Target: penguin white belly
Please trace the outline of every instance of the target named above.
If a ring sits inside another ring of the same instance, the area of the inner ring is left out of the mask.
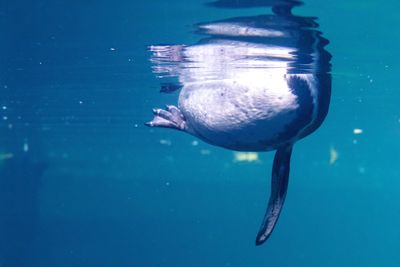
[[[185,84],[180,94],[179,101],[179,107],[185,117],[189,129],[208,142],[221,146],[237,150],[249,150],[260,151],[273,149],[273,145],[277,145],[277,140],[284,132],[289,130],[287,126],[296,119],[296,111],[299,107],[297,97],[287,83],[287,75],[281,73],[267,74],[262,70],[258,72],[253,70],[251,76],[244,74],[238,75],[236,79],[228,79],[203,82],[196,82]]]

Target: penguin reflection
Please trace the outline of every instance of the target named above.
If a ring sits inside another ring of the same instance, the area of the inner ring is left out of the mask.
[[[229,149],[243,151],[263,151],[276,150],[273,166],[271,192],[265,217],[256,239],[256,244],[260,245],[270,236],[278,218],[285,199],[287,189],[292,149],[295,142],[316,130],[327,115],[331,92],[330,55],[323,47],[329,42],[321,36],[314,18],[295,16],[291,13],[291,8],[302,3],[295,1],[269,1],[219,0],[208,5],[222,8],[262,6],[272,7],[272,14],[247,17],[232,18],[224,20],[197,24],[197,33],[207,36],[194,45],[173,45],[151,46],[154,73],[168,82],[162,82],[161,92],[172,92],[180,89],[178,107],[170,105],[165,109],[154,109],[154,119],[146,124],[151,127],[164,127],[180,130],[193,135],[211,144]]]

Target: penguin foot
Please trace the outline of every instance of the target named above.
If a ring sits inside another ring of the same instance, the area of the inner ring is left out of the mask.
[[[176,106],[171,105],[167,105],[165,110],[163,109],[153,109],[154,119],[149,122],[148,122],[144,124],[150,127],[162,127],[175,129],[183,131],[187,130],[186,129],[186,122],[182,113]]]

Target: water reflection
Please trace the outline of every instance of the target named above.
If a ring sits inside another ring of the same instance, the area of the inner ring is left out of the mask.
[[[180,90],[178,106],[167,106],[166,110],[154,109],[154,119],[146,125],[153,127],[164,127],[184,131],[214,145],[238,151],[260,151],[277,150],[273,166],[271,195],[266,214],[256,241],[258,245],[264,242],[270,235],[279,216],[286,194],[292,149],[295,142],[316,130],[327,115],[329,105],[331,86],[330,63],[331,56],[324,48],[328,42],[322,36],[314,17],[294,16],[291,11],[293,7],[302,4],[298,1],[270,0],[247,1],[241,0],[218,0],[207,5],[220,8],[271,7],[271,14],[233,18],[196,24],[196,33],[205,36],[194,45],[157,45],[149,47],[152,53],[153,71],[162,81],[161,92],[169,93]]]
[[[301,4],[296,1],[225,1],[210,2],[211,6],[226,7],[247,7],[252,3],[256,6],[266,5],[271,7],[274,2],[282,5],[273,6],[273,14],[247,17],[239,17],[218,21],[196,24],[197,33],[209,36],[192,45],[173,45],[151,46],[150,49],[153,53],[152,60],[154,64],[154,72],[160,77],[166,77],[177,76],[181,83],[194,80],[205,80],[211,78],[223,79],[231,77],[249,67],[251,72],[255,68],[262,69],[266,72],[275,71],[285,73],[314,73],[327,74],[330,69],[330,55],[323,47],[328,43],[317,29],[318,25],[313,17],[303,17],[291,15],[291,9],[294,4]],[[194,74],[192,68],[196,69]]]

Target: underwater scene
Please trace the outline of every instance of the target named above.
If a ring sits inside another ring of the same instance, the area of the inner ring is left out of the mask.
[[[400,164],[400,118],[398,85],[400,32],[395,28],[399,20],[396,1],[238,0],[113,1],[107,0],[90,1],[7,0],[0,3],[0,164],[0,267],[109,267],[169,267],[348,266],[400,266]]]

